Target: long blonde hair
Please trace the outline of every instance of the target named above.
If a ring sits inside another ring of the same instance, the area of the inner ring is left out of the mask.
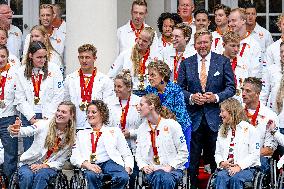
[[[74,104],[70,101],[64,101],[60,103],[59,106],[64,105],[65,105],[69,106],[70,114],[73,115],[71,119],[68,121],[68,125],[66,129],[66,133],[64,143],[62,147],[69,146],[71,147],[75,142],[75,138],[76,122],[76,108]],[[44,147],[48,149],[50,149],[54,147],[56,142],[56,127],[55,116],[51,121],[49,125],[49,130],[46,138]]]
[[[138,47],[137,49],[137,44],[135,44],[132,50],[131,56],[131,60],[133,64],[134,72],[134,76],[137,76],[138,75],[140,70],[139,71],[140,67],[140,63],[143,57],[139,52]],[[151,39],[150,38],[151,44],[150,42],[149,48],[152,44],[153,40],[155,36],[155,32],[153,28],[149,27],[146,27],[142,29],[141,33],[144,32],[148,33],[149,34]]]
[[[246,113],[241,104],[238,100],[233,98],[230,98],[220,103],[220,107],[224,109],[229,113],[230,117],[229,123],[222,123],[221,127],[220,128],[220,132],[222,137],[227,137],[229,129],[231,128],[236,129],[236,125],[237,125],[242,121],[248,121],[248,117],[247,117]]]
[[[281,63],[281,71],[282,75],[279,88],[277,93],[276,100],[276,110],[278,114],[282,111],[283,107],[284,91],[284,69],[282,64],[284,64],[284,63],[281,62],[280,65]],[[284,42],[281,42],[280,45],[280,49],[284,44]]]
[[[56,51],[53,47],[48,36],[48,32],[45,28],[45,27],[41,25],[38,25],[34,26],[31,30],[31,31],[36,30],[40,32],[44,37],[45,41],[44,39],[44,43],[47,49],[48,55],[48,60],[50,60],[51,52],[51,51],[55,51],[56,53]]]

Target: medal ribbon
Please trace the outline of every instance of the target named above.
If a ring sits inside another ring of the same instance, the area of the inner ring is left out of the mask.
[[[250,123],[254,126],[256,126],[257,122],[256,119],[257,121],[257,117],[259,112],[260,106],[260,102],[258,102],[258,105],[254,114],[253,115],[249,114],[247,107],[245,107],[245,110],[247,115],[250,120]]]
[[[42,78],[43,74],[39,74],[35,76],[33,73],[32,77],[32,81],[34,89],[34,96],[39,98],[40,84],[41,86]]]
[[[146,61],[147,61],[150,54],[150,49],[148,49],[144,55],[142,59],[142,62],[140,62],[140,74],[144,74],[143,75],[145,74],[146,66]]]
[[[144,27],[144,23],[142,23],[141,27],[138,29],[136,29],[131,19],[130,24],[131,28],[133,32],[134,32],[136,37],[135,41],[136,41]]]
[[[121,129],[124,130],[126,126],[126,120],[130,104],[130,96],[127,101],[127,103],[125,107],[123,108],[122,106],[121,99],[119,99],[119,102],[122,109],[121,120],[120,119]]]
[[[159,155],[158,154],[156,143],[156,130],[157,132],[157,136],[159,136],[159,130],[156,129],[158,128],[161,118],[162,117],[159,117],[157,126],[154,128],[152,128],[152,126],[149,120],[148,123],[148,124],[151,130],[150,132],[151,138],[152,147],[154,155],[154,157]]]
[[[168,46],[166,45],[171,45],[171,42],[167,42],[164,36],[162,36],[162,42],[164,47]]]
[[[95,130],[96,133],[96,137],[97,135],[96,140],[94,138],[94,130],[91,134],[91,138],[92,148],[92,153],[96,153],[96,150],[98,141],[102,134],[102,131],[101,133],[100,130],[96,131]]]
[[[88,84],[86,84],[84,79],[84,75],[81,69],[79,71],[80,80],[81,96],[83,102],[89,102],[91,101],[93,85],[94,79],[96,75],[96,68],[95,68],[92,73],[92,76],[91,76],[89,81]]]
[[[217,47],[218,41],[219,43],[220,38],[215,38],[215,48]]]
[[[233,59],[231,63],[232,68],[234,75],[235,86],[237,86],[237,81],[235,71],[237,64],[237,57],[233,58]]]
[[[46,154],[45,162],[48,160],[53,153],[58,152],[59,148],[59,145],[61,141],[61,138],[60,137],[56,137],[54,146],[50,149],[49,148]]]
[[[178,63],[180,59],[181,58],[182,58],[182,62],[185,58],[183,57],[183,53],[179,56],[177,51],[176,50],[176,54],[174,58],[174,82],[177,82],[178,76]]]
[[[9,65],[11,64],[6,64],[6,66],[4,68],[0,69],[0,84],[1,84],[0,86],[2,90],[1,94],[0,95],[0,100],[4,100],[4,94],[5,86],[7,78],[8,72],[11,66]],[[6,74],[6,76],[5,77],[1,75],[2,72],[6,71],[7,71]]]

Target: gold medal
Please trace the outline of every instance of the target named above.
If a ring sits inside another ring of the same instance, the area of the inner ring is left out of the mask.
[[[39,97],[35,97],[34,100],[34,104],[37,105],[39,104],[40,100],[40,98]]]
[[[87,102],[81,102],[81,105],[80,103],[79,107],[81,111],[86,111],[87,106]]]
[[[94,153],[93,152],[90,156],[90,163],[95,163],[95,162],[97,158],[96,159],[96,154]]]
[[[2,109],[6,107],[4,100],[0,100],[0,108]]]
[[[236,89],[236,96],[240,96],[241,94],[241,90],[240,89]]]
[[[156,165],[160,165],[160,163],[159,156],[155,156],[154,155],[153,160]]]

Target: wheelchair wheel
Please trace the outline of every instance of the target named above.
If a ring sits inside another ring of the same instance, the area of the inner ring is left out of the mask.
[[[85,176],[80,177],[80,171],[79,169],[75,169],[74,171],[74,175],[71,177],[70,184],[70,189],[86,189],[88,188],[87,181],[84,177]]]
[[[281,173],[280,174],[278,178],[278,186],[277,184],[278,188],[278,189],[282,189],[284,185],[283,186],[284,176],[283,172]]]
[[[16,171],[11,177],[10,181],[9,182],[9,189],[19,189],[19,183],[18,176],[18,172]]]
[[[215,187],[214,183],[217,175],[217,173],[212,173],[214,174],[211,174],[208,181],[207,186],[206,188],[209,189],[214,189]]]
[[[262,172],[258,172],[255,179],[254,184],[254,189],[263,189],[264,187],[263,183],[264,179],[264,174]]]
[[[67,176],[62,173],[62,171],[58,171],[58,174],[54,177],[50,179],[48,186],[49,189],[69,189],[68,180],[67,181]]]

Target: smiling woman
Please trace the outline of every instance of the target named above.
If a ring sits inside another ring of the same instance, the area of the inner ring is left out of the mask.
[[[9,126],[8,129],[11,135],[15,137],[25,137],[34,135],[35,137],[34,141],[31,147],[20,156],[19,181],[20,188],[31,188],[36,189],[45,188],[48,184],[49,179],[57,175],[56,170],[61,170],[65,162],[69,157],[73,145],[75,140],[76,116],[76,109],[74,104],[68,101],[64,101],[59,104],[54,117],[48,120],[41,120],[28,127],[21,127],[21,121],[17,120],[14,124]]]

